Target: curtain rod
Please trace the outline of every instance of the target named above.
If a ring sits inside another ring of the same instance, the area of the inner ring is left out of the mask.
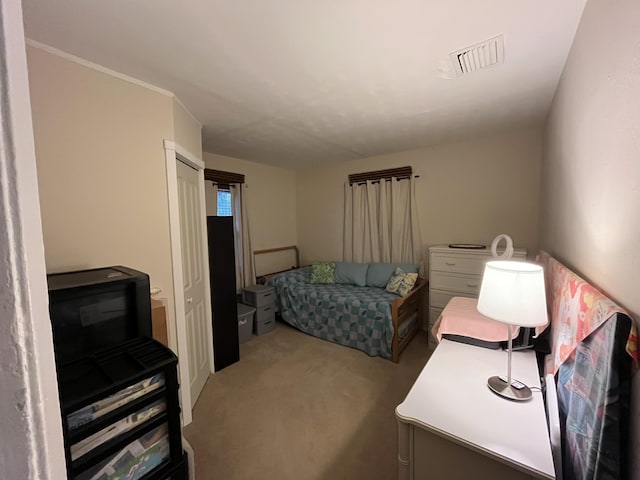
[[[420,178],[420,175],[412,175],[414,176],[398,177],[391,177],[383,178],[375,180],[371,180],[371,183],[374,184],[379,183],[384,180],[385,182],[389,182],[393,180],[394,179],[398,181],[412,178],[416,179]],[[364,185],[368,182],[366,181],[358,182],[352,181],[354,182],[349,182],[349,185]]]
[[[245,176],[241,174],[205,168],[204,171],[204,176],[205,180],[209,180],[223,184],[228,184],[245,183]]]
[[[393,177],[399,178],[406,177],[410,177],[413,173],[411,166],[402,166],[404,167],[399,167],[388,169],[357,173],[348,175],[348,179],[350,183],[362,182],[363,181],[386,179]]]

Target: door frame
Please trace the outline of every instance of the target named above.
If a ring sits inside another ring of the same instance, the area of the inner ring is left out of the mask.
[[[205,163],[175,142],[170,140],[164,140],[167,180],[171,257],[174,300],[174,312],[173,319],[168,322],[168,334],[170,347],[175,350],[182,361],[179,361],[180,392],[183,427],[192,422],[190,383],[187,334],[185,321],[184,288],[180,227],[179,204],[177,181],[177,167],[176,162],[180,161],[197,170],[199,177],[199,199],[202,212],[206,212],[204,176]],[[205,283],[205,314],[207,318],[211,319],[211,297],[210,293],[208,252],[206,248],[203,254],[204,263],[203,268]],[[212,324],[209,320],[206,324],[206,330],[210,373],[214,374]],[[206,221],[206,215],[202,215],[201,220],[202,243],[205,247],[208,243]]]
[[[3,314],[0,324],[0,379],[2,402],[0,406],[0,429],[4,435],[0,450],[0,469],[4,478],[23,478],[27,476],[44,480],[66,478],[66,465],[53,340],[50,320],[43,236],[26,53],[21,2],[0,0],[0,82],[2,89],[0,112],[0,178],[0,276],[2,280],[0,298]]]

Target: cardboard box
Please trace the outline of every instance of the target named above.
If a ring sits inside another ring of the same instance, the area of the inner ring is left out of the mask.
[[[167,323],[166,316],[166,309],[162,301],[155,299],[151,299],[152,330],[153,338],[157,340],[164,345],[168,347]]]

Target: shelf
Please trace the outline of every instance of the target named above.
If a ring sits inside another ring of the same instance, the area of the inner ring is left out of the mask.
[[[85,455],[72,462],[71,470],[73,479],[87,470],[93,465],[99,464],[123,451],[128,446],[158,428],[164,426],[167,433],[167,447],[168,445],[168,419],[166,413],[148,421],[136,428],[128,432],[121,434],[114,438],[97,447]]]
[[[120,478],[123,471],[132,474],[125,478],[139,480],[186,479],[186,463],[182,445],[178,393],[177,358],[167,347],[148,337],[140,337],[68,363],[58,368],[58,378],[68,475],[70,479],[89,480]]]
[[[108,426],[134,413],[146,405],[150,404],[159,399],[164,399],[166,395],[166,388],[162,387],[128,403],[124,406],[90,422],[73,429],[69,429],[69,440],[70,444],[76,444],[79,440],[94,434]]]
[[[158,342],[147,337],[140,337],[117,346],[102,350],[93,355],[66,364],[59,368],[58,377],[62,407],[63,411],[70,412],[118,391],[126,386],[141,380],[149,370],[177,363],[177,359],[173,352]]]

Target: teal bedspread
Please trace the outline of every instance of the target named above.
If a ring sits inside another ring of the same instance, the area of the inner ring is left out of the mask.
[[[388,359],[392,358],[393,326],[391,316],[391,302],[398,297],[382,288],[335,284],[310,284],[311,266],[276,274],[267,280],[267,285],[273,286],[276,291],[276,307],[284,321],[296,328],[308,334],[333,342],[358,349],[372,356],[380,356]]]

